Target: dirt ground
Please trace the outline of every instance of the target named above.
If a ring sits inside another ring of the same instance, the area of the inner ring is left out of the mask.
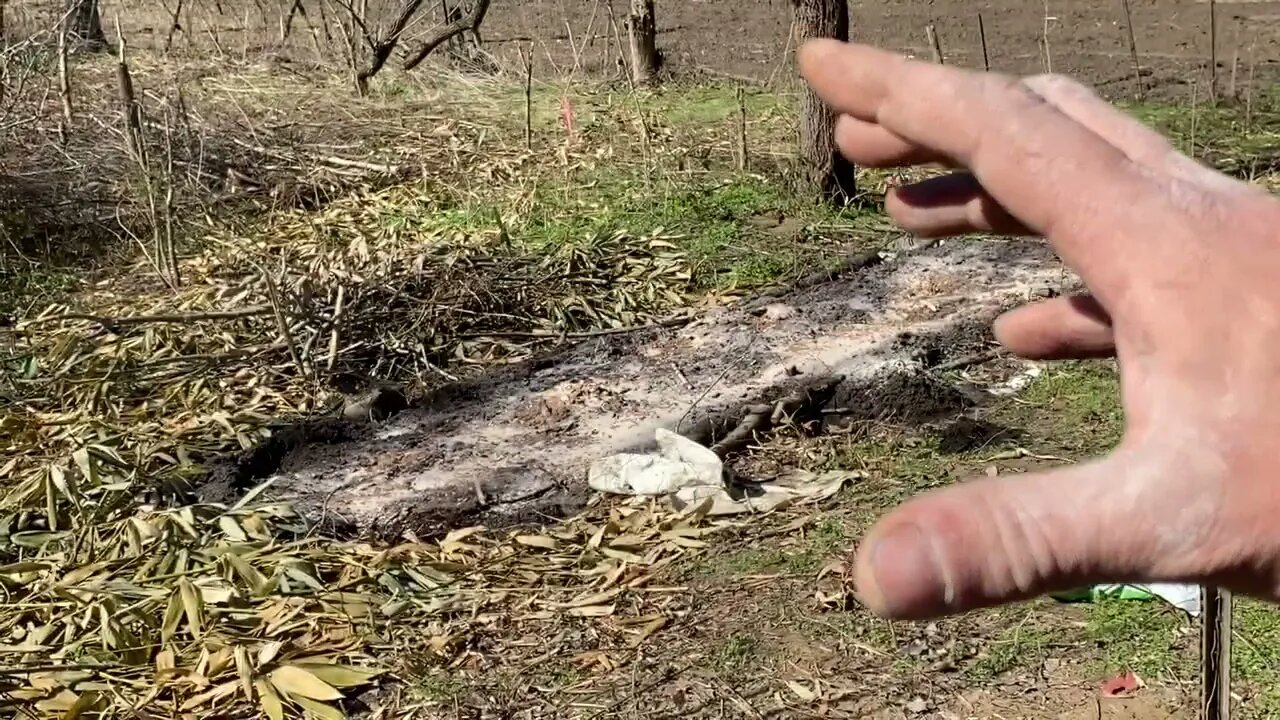
[[[882,0],[863,2],[851,1],[853,38],[929,58],[925,26],[936,25],[946,61],[970,67],[983,67],[982,37],[984,33],[991,69],[1019,74],[1051,70],[1077,75],[1117,97],[1134,93],[1135,88],[1121,3],[1090,0],[1008,0]],[[739,2],[687,1],[658,3],[659,45],[672,72],[738,76],[764,81],[789,78],[790,2],[783,0],[745,0]],[[487,41],[501,47],[532,40],[538,59],[565,72],[576,64],[571,46],[579,46],[577,61],[584,69],[612,71],[618,62],[614,32],[622,23],[621,3],[612,12],[595,0],[531,0],[519,3],[494,3]],[[1206,87],[1211,53],[1209,6],[1204,0],[1132,0],[1131,7],[1134,35],[1147,89],[1174,96],[1186,91],[1193,77]],[[1234,62],[1239,58],[1238,82],[1243,82],[1255,60],[1263,73],[1280,58],[1280,2],[1218,1],[1217,57],[1221,82],[1227,83]]]

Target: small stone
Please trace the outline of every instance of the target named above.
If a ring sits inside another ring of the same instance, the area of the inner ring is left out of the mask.
[[[766,321],[775,322],[785,320],[794,316],[796,312],[795,308],[789,305],[779,303],[776,303],[765,306],[763,316]]]

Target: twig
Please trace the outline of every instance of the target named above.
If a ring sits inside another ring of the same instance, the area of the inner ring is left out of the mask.
[[[1256,60],[1255,45],[1251,42],[1249,54],[1250,62],[1246,92],[1245,132],[1247,134],[1252,132],[1254,83],[1256,67]]]
[[[1145,93],[1144,85],[1141,74],[1141,70],[1137,48],[1129,0],[1121,0],[1129,49],[1138,99],[1142,99]]]
[[[747,114],[744,89],[740,84],[736,89],[735,95],[738,107],[738,172],[746,172],[749,165],[747,130]]]
[[[999,349],[988,350],[960,357],[950,361],[936,365],[929,369],[934,372],[947,372],[985,363],[999,358],[1003,356],[1003,351]]]
[[[926,35],[931,48],[933,59],[936,64],[945,64],[941,45],[937,30],[934,24],[930,23],[926,25]]]
[[[1238,76],[1240,60],[1238,42],[1233,52],[1228,92],[1228,98],[1232,101],[1238,100]]]
[[[533,120],[532,97],[532,83],[533,65],[532,58],[533,50],[531,44],[527,55],[523,48],[519,49],[520,54],[525,70],[524,96],[525,102],[525,139],[526,149],[531,150],[533,142]]]
[[[978,13],[977,18],[978,22],[979,36],[983,60],[984,71],[990,72],[990,60],[986,36],[984,19],[982,13]]]
[[[1045,72],[1049,73],[1053,72],[1052,54],[1051,49],[1049,33],[1051,18],[1049,0],[1044,0],[1043,28],[1042,33],[1042,42],[1044,53],[1044,62]]]
[[[338,285],[336,298],[328,349],[326,364],[326,370],[332,370],[336,362],[339,348],[341,320],[344,309],[345,293],[345,285]]]
[[[73,121],[72,91],[69,77],[67,37],[68,31],[65,26],[68,18],[64,15],[58,34],[57,48],[59,81],[59,92],[62,104],[63,120],[68,132]]]
[[[126,43],[117,17],[116,25],[118,44],[117,80],[125,136],[129,150],[140,162],[145,163],[141,139],[142,118],[141,107],[136,99],[126,55]]]
[[[771,405],[763,404],[749,406],[747,415],[724,438],[709,447],[722,459],[745,447],[757,437],[775,427],[791,422],[793,418],[811,413],[820,413],[822,408],[830,399],[844,379],[842,374],[811,383],[785,396]]]
[[[283,341],[287,346],[291,359],[297,368],[300,374],[304,376],[308,374],[304,360],[298,349],[292,332],[285,316],[282,301],[274,279],[266,268],[259,266],[268,294],[271,303],[270,307]]]
[[[1218,98],[1217,92],[1218,80],[1217,41],[1217,23],[1216,0],[1209,0],[1210,28],[1210,81],[1209,98],[1211,103],[1216,103]]]

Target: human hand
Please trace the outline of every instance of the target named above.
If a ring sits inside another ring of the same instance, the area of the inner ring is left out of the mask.
[[[876,613],[898,618],[925,618],[1032,597],[1045,592],[1099,582],[1201,582],[1280,600],[1280,200],[1211,170],[1176,152],[1161,136],[1071,81],[1054,75],[1018,79],[922,63],[868,47],[815,40],[800,49],[800,70],[813,89],[841,115],[835,135],[842,154],[863,166],[886,167],[939,162],[967,170],[890,191],[886,210],[900,226],[924,235],[954,235],[975,231],[1046,236],[1064,262],[1080,275],[1091,294],[1024,305],[997,320],[995,335],[1010,351],[1031,358],[1090,357],[1114,353],[1118,359],[1126,424],[1123,442],[1107,457],[1052,472],[973,480],[914,498],[884,517],[869,532],[857,554],[853,575],[859,597]]]

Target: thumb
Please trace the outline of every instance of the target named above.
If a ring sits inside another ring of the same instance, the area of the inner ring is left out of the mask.
[[[1123,492],[1122,462],[1114,455],[1101,461],[1049,472],[975,480],[928,493],[897,508],[873,527],[858,551],[853,576],[859,598],[877,614],[901,619],[923,619],[1036,596],[1045,592],[1103,580],[1137,580],[1152,568],[1152,541],[1132,521],[1139,492]]]

